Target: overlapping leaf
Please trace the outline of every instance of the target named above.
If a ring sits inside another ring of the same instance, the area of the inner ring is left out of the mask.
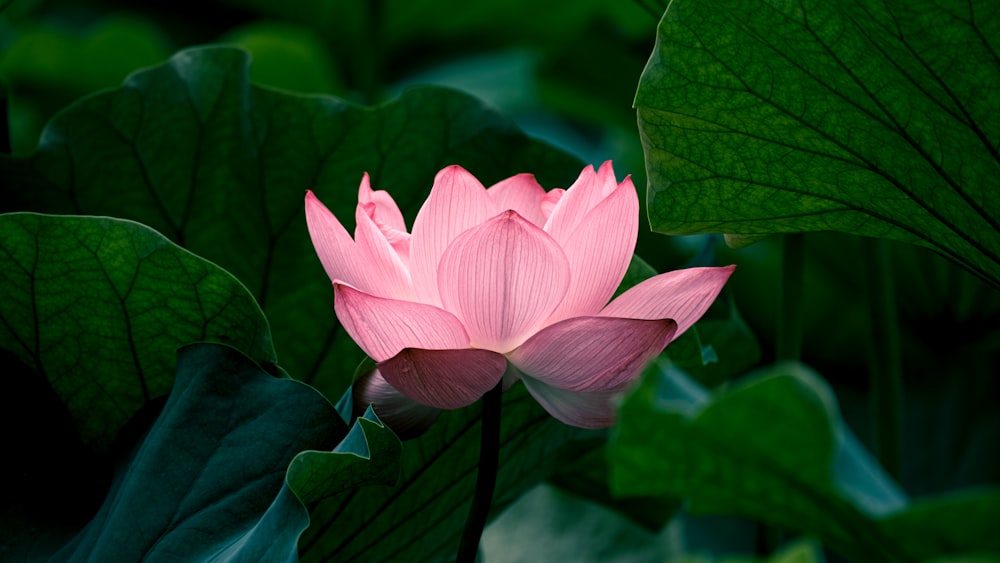
[[[1000,544],[984,524],[1000,510],[996,491],[962,495],[912,504],[896,488],[841,421],[832,393],[822,380],[801,365],[786,364],[767,369],[726,390],[709,397],[696,383],[673,371],[647,380],[622,406],[620,426],[612,442],[612,491],[627,496],[664,494],[688,500],[691,512],[738,515],[820,536],[826,544],[853,558],[872,560],[922,559],[966,552],[1000,552]]]
[[[151,229],[132,222],[105,218],[54,216],[19,213],[0,216],[0,330],[0,347],[8,350],[47,381],[65,403],[84,442],[99,450],[108,446],[124,423],[149,400],[169,393],[173,380],[177,348],[190,342],[207,340],[230,344],[262,364],[276,361],[266,319],[244,286],[225,271],[173,244]]]
[[[374,188],[389,190],[411,220],[428,192],[436,171],[449,164],[460,163],[488,184],[519,172],[534,171],[545,186],[568,186],[583,166],[566,154],[526,137],[505,119],[473,98],[453,91],[429,88],[411,90],[398,100],[375,108],[360,108],[334,98],[298,96],[250,85],[246,53],[229,47],[185,50],[163,65],[133,75],[123,87],[82,100],[53,119],[33,156],[0,159],[0,209],[118,216],[147,224],[186,248],[224,267],[247,285],[268,316],[283,366],[295,377],[312,382],[334,401],[349,384],[349,375],[361,357],[349,339],[337,337],[330,285],[311,247],[304,220],[303,194],[312,188],[348,226],[352,225],[361,173],[369,171]]]
[[[221,345],[197,344],[181,349],[175,388],[161,415],[125,467],[121,469],[99,514],[54,557],[64,561],[181,559],[206,561],[215,558],[243,560],[297,561],[297,538],[309,522],[308,513],[283,480],[287,464],[300,450],[314,448],[329,450],[348,430],[330,403],[308,386],[291,380],[273,378],[236,350]]]
[[[774,3],[677,1],[673,2],[660,24],[656,47],[642,77],[636,99],[649,179],[649,213],[654,229],[670,233],[723,232],[750,235],[807,231],[833,230],[918,243],[942,253],[995,285],[1000,285],[1000,122],[996,109],[1000,103],[1000,7],[994,2],[873,1]]]
[[[480,413],[478,405],[461,410],[443,412],[430,431],[419,439],[407,442],[401,458],[402,474],[396,487],[359,489],[327,498],[311,511],[314,524],[306,532],[300,545],[303,561],[372,561],[409,560],[432,561],[453,559],[472,498],[479,455]],[[495,514],[552,471],[555,451],[583,431],[562,424],[549,416],[526,392],[521,384],[504,393],[499,477],[492,509]]]

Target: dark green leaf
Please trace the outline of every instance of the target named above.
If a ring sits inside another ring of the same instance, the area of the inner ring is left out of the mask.
[[[54,557],[63,561],[209,560],[216,558],[246,561],[297,561],[296,541],[309,522],[306,510],[284,483],[285,469],[297,452],[307,449],[329,450],[348,430],[327,400],[306,385],[291,380],[272,377],[235,349],[213,344],[195,344],[180,350],[175,387],[159,419],[116,479],[106,502],[90,524]]]
[[[134,70],[157,62],[170,53],[165,39],[151,22],[140,17],[120,15],[113,15],[101,19],[83,30],[70,30],[65,26],[48,23],[22,24],[0,54],[0,74],[7,80],[19,86],[47,87],[67,91],[73,95],[82,95],[94,90],[113,86]]]
[[[401,99],[372,109],[356,107],[334,98],[298,96],[250,85],[247,54],[237,49],[205,48],[182,51],[165,64],[133,75],[123,87],[82,100],[52,120],[34,156],[0,159],[0,208],[117,216],[146,223],[186,248],[226,268],[247,285],[267,314],[283,365],[292,376],[309,381],[334,400],[349,386],[351,373],[362,356],[349,338],[337,332],[331,286],[313,251],[304,221],[303,196],[311,188],[351,230],[361,173],[369,171],[374,188],[389,190],[411,221],[440,168],[453,163],[462,164],[487,185],[518,172],[534,172],[545,187],[569,186],[583,166],[574,158],[525,136],[513,124],[471,97],[449,90],[429,88],[409,90]]]
[[[354,490],[327,498],[311,511],[313,524],[306,532],[300,545],[303,561],[432,561],[453,558],[472,498],[479,453],[480,429],[480,405],[464,409],[443,412],[429,432],[417,439],[406,442],[402,455],[402,474],[396,486]],[[500,470],[492,509],[495,514],[547,476],[553,469],[556,451],[574,437],[588,434],[578,429],[566,426],[552,418],[529,396],[521,384],[505,392],[500,459]]]
[[[599,439],[580,441],[569,444],[560,451],[556,471],[548,481],[562,490],[581,498],[607,507],[623,515],[649,532],[656,533],[670,520],[681,506],[681,502],[677,498],[668,496],[620,498],[614,497],[609,488],[610,480],[609,476],[610,468],[607,457],[607,440],[603,436]]]
[[[368,484],[396,485],[399,475],[399,462],[402,446],[398,438],[377,417],[370,406],[365,414],[357,419],[346,436],[332,452],[304,451],[295,457],[288,469],[287,478],[289,484],[303,503],[310,505],[337,494]]]
[[[649,176],[649,215],[654,228],[669,233],[724,232],[743,235],[832,230],[918,243],[944,254],[995,285],[1000,285],[1000,160],[1000,62],[996,40],[1000,35],[1000,5],[989,0],[955,3],[852,0],[847,2],[754,3],[734,2],[710,3],[676,0],[659,26],[656,46],[640,82],[636,99]]]
[[[970,553],[992,551],[995,560],[1000,560],[1000,537],[996,533],[996,523],[1000,521],[1000,488],[972,489],[944,496],[932,497],[915,501],[908,510],[884,520],[883,525],[889,534],[907,539],[909,551],[914,554],[946,554],[965,549]]]
[[[171,391],[178,347],[191,342],[207,340],[230,344],[260,362],[275,362],[266,319],[246,289],[228,273],[182,249],[147,227],[127,221],[106,218],[49,216],[26,213],[0,215],[0,328],[0,347],[9,350],[48,382],[66,404],[83,441],[104,450],[127,420],[144,404]]]
[[[1000,508],[996,491],[959,495],[932,502],[909,503],[857,441],[840,418],[832,393],[820,378],[799,364],[780,364],[756,374],[712,396],[676,371],[665,371],[658,377],[647,377],[622,406],[618,429],[612,440],[612,491],[625,496],[668,494],[686,499],[691,512],[745,516],[774,525],[818,535],[826,544],[849,556],[869,560],[921,559],[953,554],[999,549],[994,535],[985,524]]]
[[[332,60],[322,40],[310,29],[285,23],[256,21],[227,32],[220,40],[226,43],[232,43],[247,50],[253,58],[249,76],[255,84],[276,87],[295,92],[332,94],[344,90],[336,61]]]
[[[700,356],[690,355],[696,361],[680,362],[675,355],[674,342],[667,350],[667,356],[700,383],[709,387],[714,387],[747,370],[758,364],[762,356],[762,351],[756,337],[744,320],[737,307],[731,292],[727,289],[713,307],[721,313],[717,315],[708,314],[696,323]],[[677,342],[688,336],[686,332]]]

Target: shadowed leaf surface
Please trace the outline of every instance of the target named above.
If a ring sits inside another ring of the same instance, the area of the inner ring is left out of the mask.
[[[453,560],[472,498],[478,462],[480,434],[480,405],[454,411],[444,411],[428,432],[418,439],[406,442],[402,453],[400,479],[394,487],[370,487],[328,497],[311,510],[313,524],[306,532],[300,545],[303,561],[434,561]],[[499,477],[491,513],[496,514],[554,470],[554,452],[574,437],[593,434],[563,424],[550,417],[527,393],[523,385],[516,385],[504,394]]]
[[[745,377],[740,383],[711,395],[681,373],[671,370],[650,374],[622,406],[620,424],[611,442],[611,490],[620,496],[669,495],[685,499],[692,513],[737,515],[820,536],[827,545],[853,558],[868,560],[924,559],[967,552],[1000,551],[995,536],[981,523],[1000,508],[995,489],[975,494],[961,493],[934,501],[922,500],[911,504],[859,443],[841,419],[832,392],[819,377],[800,364],[780,364]]]
[[[128,221],[105,218],[56,216],[19,213],[0,216],[0,310],[0,344],[46,380],[67,406],[84,443],[99,450],[107,447],[127,420],[146,402],[169,393],[174,377],[177,347],[191,342],[208,340],[229,344],[262,363],[275,361],[266,319],[244,286],[225,271],[181,248],[145,226]]]
[[[243,560],[296,561],[296,538],[309,523],[306,511],[284,483],[285,470],[290,460],[302,449],[330,449],[348,430],[333,407],[318,392],[299,382],[271,377],[235,349],[213,344],[198,344],[185,347],[179,353],[176,385],[159,418],[117,477],[104,505],[88,526],[55,557],[60,560],[209,560],[216,557]]]

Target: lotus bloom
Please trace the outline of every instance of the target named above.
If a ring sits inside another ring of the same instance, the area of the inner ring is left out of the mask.
[[[612,399],[636,378],[645,364],[705,313],[734,268],[689,268],[649,278],[608,303],[626,273],[638,235],[638,197],[630,177],[618,184],[609,161],[597,171],[587,166],[570,188],[545,191],[530,174],[515,175],[487,188],[460,166],[449,166],[438,173],[409,233],[399,209],[387,191],[373,191],[367,173],[361,180],[353,240],[337,218],[309,191],[305,197],[307,223],[316,252],[333,283],[337,318],[356,343],[377,363],[378,369],[356,388],[356,399],[375,402],[376,413],[407,425],[406,419],[472,404],[503,379],[506,387],[521,379],[532,396],[553,416],[570,425],[589,428],[609,427],[615,420]]]

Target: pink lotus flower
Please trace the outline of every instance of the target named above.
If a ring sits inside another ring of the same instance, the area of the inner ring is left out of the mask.
[[[609,161],[597,171],[588,166],[569,189],[545,191],[530,174],[519,174],[487,188],[459,165],[441,170],[409,233],[399,209],[388,192],[372,190],[367,173],[361,181],[354,239],[336,218],[310,191],[305,196],[307,223],[315,249],[334,286],[336,315],[345,329],[379,367],[355,392],[375,403],[379,416],[417,420],[438,411],[468,406],[502,380],[509,385],[519,379],[546,410],[564,423],[587,428],[609,427],[614,421],[613,398],[635,379],[645,364],[705,313],[734,268],[692,268],[659,275],[642,282],[608,303],[627,270],[638,233],[638,198],[630,177],[618,184]],[[410,400],[431,408],[416,408]]]

